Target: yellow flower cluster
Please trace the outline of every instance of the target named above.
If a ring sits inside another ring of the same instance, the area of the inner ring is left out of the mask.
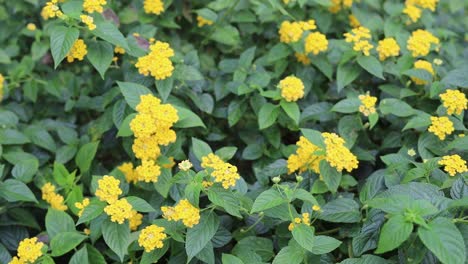
[[[4,77],[1,73],[0,76],[0,102],[3,98],[4,83],[5,79]]]
[[[317,154],[321,149],[317,146],[313,144],[308,140],[304,137],[302,135],[299,140],[296,144],[298,147],[296,154],[293,154],[288,157],[287,164],[288,171],[290,174],[298,170],[301,173],[307,170],[311,170],[315,172],[315,173],[319,173],[319,165],[320,161],[324,159],[324,155]]]
[[[353,4],[353,0],[333,0],[331,1],[332,5],[329,7],[329,11],[332,13],[336,13],[343,9],[347,9],[351,8],[352,4]]]
[[[192,205],[187,199],[183,199],[174,207],[170,207],[164,206],[160,208],[163,213],[163,217],[170,221],[182,221],[185,226],[190,228],[199,223],[200,217],[200,210]]]
[[[142,160],[141,165],[137,167],[133,175],[126,176],[140,181],[151,182],[157,182],[160,171],[160,167],[155,162],[160,155],[160,145],[166,145],[176,141],[176,133],[171,128],[174,123],[178,121],[178,116],[177,111],[171,104],[162,104],[159,99],[151,94],[140,96],[140,102],[135,109],[139,112],[136,116],[130,123],[130,127],[136,137],[132,148],[134,153],[137,158]]]
[[[421,69],[425,70],[431,74],[433,76],[435,73],[431,63],[427,61],[423,60],[419,60],[414,63],[414,68],[417,69]],[[415,84],[419,85],[423,85],[427,84],[427,81],[420,79],[416,77],[411,77],[411,78]]]
[[[61,195],[56,193],[55,190],[55,186],[52,184],[48,182],[48,183],[44,184],[41,189],[42,195],[42,199],[46,201],[50,204],[52,208],[58,210],[63,211],[67,210],[68,206],[64,205],[64,197]]]
[[[295,56],[298,62],[300,62],[304,65],[310,65],[311,63],[311,61],[307,55],[302,53],[297,53],[296,51]]]
[[[281,23],[279,31],[280,41],[284,43],[288,43],[297,42],[301,38],[304,31],[316,29],[315,20],[310,19],[312,20],[295,22],[285,21]]]
[[[90,204],[90,202],[89,198],[85,198],[81,201],[83,202],[77,202],[74,204],[76,208],[78,208],[79,209],[78,216],[81,217],[85,208]]]
[[[394,38],[386,38],[378,42],[378,44],[377,51],[379,55],[379,60],[383,61],[389,57],[394,57],[398,56],[400,52],[400,48],[398,44]]]
[[[189,160],[185,160],[181,161],[178,165],[178,168],[182,171],[187,171],[191,169],[193,165]]]
[[[440,140],[445,140],[446,136],[451,134],[454,130],[454,128],[453,124],[448,117],[442,116],[444,117],[431,117],[431,124],[429,128],[428,129],[429,132],[431,132],[437,136]]]
[[[119,46],[116,46],[114,49],[114,53],[119,54],[125,54],[125,49]]]
[[[370,55],[370,51],[373,47],[373,46],[369,41],[371,38],[371,34],[369,29],[361,26],[353,29],[349,32],[344,34],[346,42],[355,44],[354,45],[352,50],[358,51],[362,51],[365,56],[369,56]]]
[[[101,13],[103,12],[103,6],[107,4],[106,0],[84,0],[83,5],[83,10],[87,12],[88,13],[92,13],[96,12]]]
[[[461,92],[457,90],[450,89],[445,92],[446,93],[440,94],[440,95],[443,105],[447,110],[447,114],[451,115],[455,113],[455,114],[459,115],[463,112],[461,111],[468,109],[468,101],[464,93]]]
[[[28,23],[26,27],[29,31],[35,31],[37,28],[35,24],[33,23]]]
[[[368,116],[371,114],[376,112],[375,105],[377,101],[377,97],[372,97],[368,92],[367,94],[359,95],[358,99],[359,98],[361,102],[361,104],[359,107],[359,111],[365,115],[363,116]]]
[[[288,225],[288,230],[291,231],[293,230],[295,226],[302,223],[308,226],[310,226],[310,214],[308,213],[303,213],[302,215],[302,219],[298,217],[294,218],[294,221],[290,223],[289,227]]]
[[[104,201],[110,204],[114,203],[118,200],[118,196],[122,194],[122,191],[119,186],[120,182],[121,181],[117,179],[112,176],[105,175],[104,177],[99,180],[98,181],[98,187],[95,193],[96,196],[102,201]]]
[[[81,21],[85,24],[86,24],[89,29],[89,30],[93,31],[92,30],[96,29],[96,24],[95,26],[94,21],[93,17],[92,17],[88,15],[80,15]]]
[[[46,5],[42,8],[41,15],[44,20],[49,20],[47,19],[58,17],[62,17],[63,15],[62,11],[60,11],[60,10],[57,4],[58,4],[58,0],[51,0],[46,3]]]
[[[206,169],[211,169],[211,175],[214,177],[215,181],[221,183],[224,189],[227,189],[232,186],[235,186],[237,180],[240,179],[240,175],[238,174],[237,167],[229,163],[225,162],[218,156],[212,153],[211,153],[206,156],[202,157],[202,161],[201,166]]]
[[[412,32],[412,36],[408,39],[407,44],[407,48],[411,53],[413,57],[424,56],[428,55],[432,44],[438,45],[440,42],[438,38],[436,37],[431,33],[425,30],[418,29],[418,30]]]
[[[20,242],[18,247],[17,250],[17,256],[19,257],[13,257],[13,259],[8,263],[11,264],[21,264],[34,263],[37,259],[43,255],[42,250],[44,243],[40,242],[37,241],[37,237],[32,237],[34,238],[28,238],[24,239]]]
[[[403,13],[407,15],[413,23],[418,21],[421,16],[422,12],[422,10],[421,9],[412,4],[408,4],[408,1],[407,1],[403,10]]]
[[[325,35],[319,32],[313,32],[308,35],[305,40],[305,50],[306,54],[311,53],[315,54],[316,55],[327,50],[328,48],[328,41]]]
[[[289,102],[293,102],[298,100],[304,96],[304,85],[302,81],[298,78],[294,76],[289,76],[280,81],[278,86],[281,91],[281,95],[285,100]]]
[[[159,15],[163,12],[165,11],[164,6],[164,4],[162,0],[144,0],[144,9],[145,13],[150,14],[154,14]]]
[[[352,154],[350,150],[345,146],[345,140],[334,133],[328,133],[324,132],[326,133],[322,133],[326,147],[326,160],[331,166],[336,168],[340,173],[344,168],[349,172],[358,167],[358,161],[356,156]]]
[[[348,17],[349,22],[352,28],[356,28],[361,26],[361,24],[357,18],[352,14],[351,13]]]
[[[70,63],[74,61],[76,59],[80,61],[82,61],[87,53],[87,46],[83,40],[81,39],[77,39],[74,44],[70,50],[67,55],[67,61]]]
[[[148,226],[142,230],[141,231],[138,240],[139,245],[143,247],[144,248],[146,252],[150,252],[156,248],[162,248],[163,246],[163,240],[168,236],[164,233],[165,229],[165,228],[153,224],[153,225]]]
[[[407,0],[407,1],[409,4],[413,4],[421,7],[422,8],[429,9],[433,12],[435,11],[437,4],[440,1],[438,0]]]
[[[443,156],[441,160],[437,163],[440,165],[445,166],[444,169],[451,176],[455,176],[457,173],[461,173],[468,172],[468,167],[467,169],[466,161],[462,159],[459,155],[455,154],[456,155],[451,155]]]
[[[142,74],[146,76],[151,75],[157,80],[162,80],[167,78],[171,76],[173,72],[174,68],[172,61],[168,58],[174,56],[174,52],[168,43],[157,41],[150,46],[150,50],[149,54],[139,58],[135,65],[138,69],[140,74]]]
[[[131,211],[132,215],[129,219],[129,226],[131,231],[136,231],[138,228],[142,223],[143,215],[139,213],[135,210],[133,210]]]
[[[197,19],[197,23],[198,27],[202,27],[206,25],[210,26],[210,24],[211,26],[214,22],[210,20],[198,15],[196,19]]]
[[[127,219],[128,219],[132,218],[134,214],[133,213],[134,211],[132,205],[124,198],[122,198],[108,205],[104,208],[105,213],[111,217],[111,221],[114,222],[121,224]]]

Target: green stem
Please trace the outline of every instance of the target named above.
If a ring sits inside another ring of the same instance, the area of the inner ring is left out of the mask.
[[[339,231],[341,229],[339,228],[335,228],[333,229],[320,232],[317,232],[316,235],[323,235],[335,233]]]

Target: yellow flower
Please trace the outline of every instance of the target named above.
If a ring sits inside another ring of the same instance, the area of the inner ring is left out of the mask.
[[[400,52],[400,48],[398,44],[394,38],[386,38],[378,42],[379,43],[377,49],[377,51],[379,55],[379,59],[382,61],[389,57],[394,57],[398,56]]]
[[[408,5],[417,5],[421,7],[422,8],[429,9],[433,12],[435,11],[437,4],[439,0],[407,0],[406,3]]]
[[[123,47],[117,46],[114,48],[114,53],[119,54],[125,54],[125,49],[121,48]]]
[[[289,0],[283,0],[284,5],[285,4],[287,4],[291,1]]]
[[[351,13],[348,17],[349,22],[351,26],[351,27],[356,28],[356,27],[360,27],[361,25],[358,19],[352,14]]]
[[[321,209],[322,208],[318,205],[313,205],[312,208],[313,211],[320,211]]]
[[[3,91],[5,79],[3,75],[1,73],[0,76],[0,102],[3,98],[3,93],[4,93]]]
[[[107,4],[106,0],[84,0],[83,5],[83,10],[88,13],[92,13],[96,12],[101,13],[103,12],[103,6]]]
[[[192,164],[189,160],[185,160],[181,161],[178,165],[178,168],[182,171],[187,171],[191,169],[193,165]]]
[[[105,175],[102,179],[98,180],[98,187],[95,194],[101,201],[105,201],[110,204],[114,203],[118,200],[118,196],[122,194],[122,191],[119,186],[120,182],[121,181],[117,179],[112,176]]]
[[[369,56],[370,55],[370,51],[373,47],[373,46],[368,40],[372,39],[371,38],[371,33],[369,29],[361,26],[350,30],[352,31],[344,34],[345,38],[345,41],[349,43],[353,43],[353,50],[357,51],[361,51],[365,56]]]
[[[127,162],[117,167],[123,174],[124,174],[127,181],[127,182],[132,183],[136,183],[138,180],[138,175],[135,171],[131,162]]]
[[[328,48],[328,40],[327,40],[325,35],[318,32],[313,32],[308,35],[305,40],[305,46],[304,46],[306,54],[312,53],[316,55],[327,50]]]
[[[80,202],[76,202],[75,205],[75,207],[79,209],[78,216],[81,217],[84,210],[90,203],[90,202],[89,198],[84,198],[80,204]]]
[[[468,172],[468,167],[467,169],[466,161],[462,159],[459,155],[455,154],[456,155],[451,155],[443,156],[441,160],[437,164],[445,166],[444,169],[450,176],[454,176],[458,173],[461,173]]]
[[[311,61],[306,54],[301,53],[297,53],[296,51],[295,56],[298,62],[300,62],[304,65],[310,65],[311,63]]]
[[[164,163],[163,162],[162,167],[168,169],[172,169],[175,165],[174,157],[169,157],[168,160],[170,162],[166,163]]]
[[[37,259],[43,255],[42,250],[41,252],[43,245],[44,247],[44,243],[40,242],[37,241],[37,237],[32,237],[34,238],[27,238],[21,241],[17,249],[17,254],[21,263],[34,263]]]
[[[370,95],[368,92],[367,94],[359,95],[358,99],[359,98],[361,102],[361,104],[359,107],[359,111],[365,115],[363,116],[368,116],[371,114],[376,112],[375,105],[377,101],[377,97],[370,96]]]
[[[411,37],[408,39],[407,44],[407,49],[411,52],[413,57],[424,56],[425,56],[430,53],[431,44],[433,44],[437,45],[440,43],[439,39],[429,32],[428,31],[419,29],[420,30],[413,31]]]
[[[434,71],[431,63],[427,61],[423,60],[419,60],[414,63],[414,68],[417,69],[422,69],[428,71],[432,76],[436,73]],[[411,77],[412,80],[418,85],[423,85],[427,84],[427,81],[420,79],[416,77]]]
[[[70,63],[74,61],[76,59],[80,61],[82,61],[87,53],[87,47],[85,43],[82,39],[77,39],[74,44],[70,50],[67,55],[67,61]]]
[[[57,4],[58,2],[58,0],[52,0],[48,2],[47,2],[45,6],[42,8],[41,15],[42,16],[44,20],[48,20],[50,18],[61,17],[63,14],[60,10]]]
[[[409,156],[414,157],[416,155],[416,151],[412,148],[408,150],[407,153]]]
[[[138,228],[142,223],[142,221],[143,215],[139,213],[135,210],[132,210],[132,215],[129,220],[129,226],[131,231],[134,231],[138,229]]]
[[[14,256],[8,264],[25,264],[25,262],[21,260],[17,257],[15,255],[15,258]]]
[[[83,231],[84,234],[89,236],[91,234],[91,230],[88,228],[84,228]]]
[[[291,102],[296,101],[303,97],[304,95],[304,86],[302,81],[298,78],[294,76],[289,76],[280,81],[278,86],[281,91],[281,95],[286,101]]]
[[[130,219],[133,215],[133,209],[131,204],[124,198],[122,198],[109,205],[108,205],[104,208],[104,212],[111,217],[111,222],[116,222],[120,224],[123,224],[126,219]]]
[[[155,44],[150,46],[150,53],[144,56],[140,57],[135,65],[136,68],[138,68],[139,73],[146,76],[151,75],[157,80],[162,80],[172,76],[174,68],[172,62],[169,58],[174,55],[174,51],[170,48],[169,44],[164,42],[156,41]]]
[[[331,3],[333,4],[329,7],[329,11],[332,13],[336,13],[343,9],[344,8],[348,9],[351,8],[352,4],[353,4],[353,0],[332,0]]]
[[[93,17],[92,17],[88,15],[80,15],[81,21],[88,26],[89,30],[91,30],[91,31],[95,29],[96,29],[96,24],[95,26],[94,21]]]
[[[296,42],[300,39],[302,35],[305,30],[311,30],[316,29],[315,21],[313,20],[310,20],[306,21],[294,22],[286,21],[282,22],[279,29],[280,41],[284,43],[289,43]]]
[[[356,156],[352,154],[350,150],[344,146],[345,140],[340,137],[334,133],[328,133],[324,132],[326,133],[322,133],[326,147],[326,160],[331,166],[336,168],[340,173],[344,168],[349,172],[358,167],[358,161]]]
[[[197,23],[198,27],[202,27],[206,25],[210,26],[210,24],[211,26],[214,22],[201,16],[197,16]]]
[[[437,136],[440,140],[444,140],[445,139],[447,135],[449,135],[454,131],[454,127],[452,122],[451,122],[449,118],[444,116],[445,117],[431,117],[431,123],[432,123],[428,129],[429,132],[431,132]]]
[[[447,114],[451,115],[455,113],[455,114],[459,115],[463,112],[461,111],[468,109],[468,101],[464,93],[461,92],[457,90],[448,89],[445,93],[441,94],[440,95],[443,105],[447,110]]]
[[[57,210],[64,211],[68,209],[68,208],[64,203],[64,199],[61,195],[56,193],[55,190],[55,186],[48,182],[48,183],[44,184],[42,188],[41,187],[42,195],[42,199],[46,201],[50,204],[52,208]]]
[[[210,187],[213,186],[213,182],[207,181],[202,181],[202,185],[204,189],[205,187],[205,189]]]
[[[132,146],[132,149],[135,155],[138,159],[146,160],[147,159],[153,159],[153,160],[157,159],[160,155],[160,149],[158,143],[153,137],[149,136],[145,137],[136,137]]]
[[[135,170],[138,176],[138,180],[140,181],[149,182],[154,182],[154,183],[158,181],[158,178],[161,173],[161,168],[152,160],[142,160],[142,164],[138,166],[137,166]]]
[[[298,217],[294,218],[293,223],[292,221],[288,227],[288,230],[291,231],[295,228],[295,226],[302,223],[308,226],[310,226],[310,214],[308,213],[303,213],[302,215],[302,219]]]
[[[232,186],[235,186],[237,180],[240,179],[240,175],[238,174],[237,167],[229,163],[225,162],[218,156],[212,153],[211,153],[206,156],[202,157],[202,161],[201,166],[206,169],[210,168],[212,171],[210,175],[214,177],[215,181],[221,183],[224,189],[227,189]]]
[[[199,223],[200,217],[200,210],[192,205],[187,199],[183,199],[174,207],[170,207],[162,206],[161,209],[163,213],[163,217],[170,221],[177,221],[181,220],[185,226],[190,228]]]
[[[154,14],[159,15],[165,11],[163,1],[159,0],[144,0],[144,9],[145,13],[150,14]]]
[[[298,147],[295,154],[289,155],[287,162],[288,173],[290,174],[298,170],[301,173],[307,170],[311,170],[315,172],[315,173],[319,173],[319,165],[320,161],[326,157],[323,155],[319,155],[315,152],[321,151],[319,147],[313,144],[308,140],[305,137],[301,136],[299,140],[296,144]]]
[[[37,28],[35,24],[33,23],[28,23],[26,27],[29,31],[35,31]]]
[[[141,231],[138,240],[139,245],[143,247],[144,248],[146,252],[150,252],[156,248],[162,248],[163,246],[163,240],[168,236],[164,233],[165,229],[166,228],[160,227],[158,226],[153,224],[153,225],[148,226]]]
[[[413,23],[418,21],[421,16],[422,12],[423,11],[414,5],[410,4],[406,4],[404,10],[403,8],[403,13],[407,15],[411,20]]]

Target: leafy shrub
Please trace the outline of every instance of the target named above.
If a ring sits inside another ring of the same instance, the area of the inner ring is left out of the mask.
[[[291,263],[466,263],[468,240],[468,191],[466,119],[468,78],[467,1],[379,0],[244,0],[186,1],[134,0],[120,1],[92,0],[0,1],[0,88],[2,100],[0,114],[0,263],[152,263]]]

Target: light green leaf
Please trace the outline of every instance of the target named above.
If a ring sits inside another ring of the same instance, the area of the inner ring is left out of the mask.
[[[29,202],[37,202],[36,198],[32,192],[27,185],[20,181],[12,179],[8,179],[3,182],[0,182],[0,196],[4,198],[6,200],[10,202],[22,201]]]
[[[116,253],[120,260],[123,261],[124,257],[127,253],[127,249],[130,242],[130,229],[126,221],[123,225],[115,222],[107,221],[102,224],[102,232],[104,240],[111,250]]]
[[[279,111],[278,107],[270,103],[266,103],[262,105],[258,114],[258,121],[259,127],[261,130],[269,127],[274,124],[278,116],[279,112]]]
[[[295,123],[297,125],[299,124],[300,112],[300,111],[299,107],[296,102],[289,102],[282,100],[280,104],[282,108],[285,112]]]
[[[313,248],[315,239],[314,234],[314,227],[303,224],[296,224],[292,231],[293,238],[297,241],[300,246],[307,250],[311,252]]]
[[[320,174],[323,178],[324,183],[326,184],[328,188],[332,193],[336,193],[337,190],[340,184],[342,176],[342,174],[336,170],[336,168],[330,166],[326,160],[322,160],[319,164]]]
[[[45,220],[46,229],[50,239],[51,239],[57,235],[57,234],[65,232],[74,232],[75,230],[75,224],[71,216],[66,213],[67,212],[57,210],[50,208],[49,209],[46,215]]]
[[[136,196],[129,196],[125,198],[131,205],[132,205],[133,209],[139,212],[154,212],[155,210],[150,204],[143,199]]]
[[[316,255],[320,255],[328,253],[334,250],[339,247],[342,243],[342,242],[332,237],[318,235],[320,236],[315,236],[313,247],[311,252]]]
[[[361,221],[361,215],[359,210],[359,206],[354,200],[347,198],[339,198],[328,203],[322,208],[322,212],[319,217],[320,219],[331,222],[342,223],[355,223]]]
[[[359,111],[359,107],[361,104],[361,100],[360,102],[359,98],[348,98],[340,101],[336,104],[335,104],[331,110],[335,112],[346,113],[352,113],[357,112]]]
[[[359,56],[357,59],[358,64],[368,72],[373,75],[381,79],[386,80],[383,76],[383,69],[382,65],[379,61],[378,59],[373,56]]]
[[[61,256],[75,248],[85,239],[88,237],[77,232],[61,232],[63,233],[59,233],[51,240],[50,245],[52,252],[51,256]]]
[[[75,28],[62,26],[56,26],[51,30],[50,41],[51,51],[54,62],[54,68],[56,69],[58,66],[67,55],[69,51],[72,47],[79,36],[79,30]]]
[[[91,166],[91,164],[96,154],[99,143],[99,141],[95,142],[90,142],[82,146],[79,150],[75,158],[75,161],[77,165],[80,169],[81,173],[83,173],[89,170]]]
[[[378,246],[376,253],[381,254],[392,250],[400,246],[403,242],[407,240],[411,234],[413,229],[413,223],[406,221],[404,215],[395,215],[388,220],[383,226],[381,230]]]
[[[218,229],[219,225],[219,220],[218,216],[214,213],[206,213],[201,215],[200,223],[191,228],[188,229],[186,237],[186,251],[189,261],[195,256],[208,244],[215,234]]]
[[[112,45],[107,42],[103,41],[93,41],[88,44],[88,52],[86,56],[94,67],[99,73],[102,79],[104,79],[105,73],[111,64],[114,55],[114,51]]]
[[[117,83],[128,105],[133,109],[135,109],[138,104],[139,104],[141,95],[152,94],[152,92],[146,87],[139,84],[128,82],[120,82],[118,81]]]
[[[285,199],[281,196],[279,192],[273,189],[269,189],[261,193],[256,199],[252,207],[251,213],[253,213],[269,209],[285,203]]]
[[[202,159],[202,157],[204,157],[213,152],[210,146],[205,142],[196,138],[192,137],[192,150],[199,161],[203,160]]]

